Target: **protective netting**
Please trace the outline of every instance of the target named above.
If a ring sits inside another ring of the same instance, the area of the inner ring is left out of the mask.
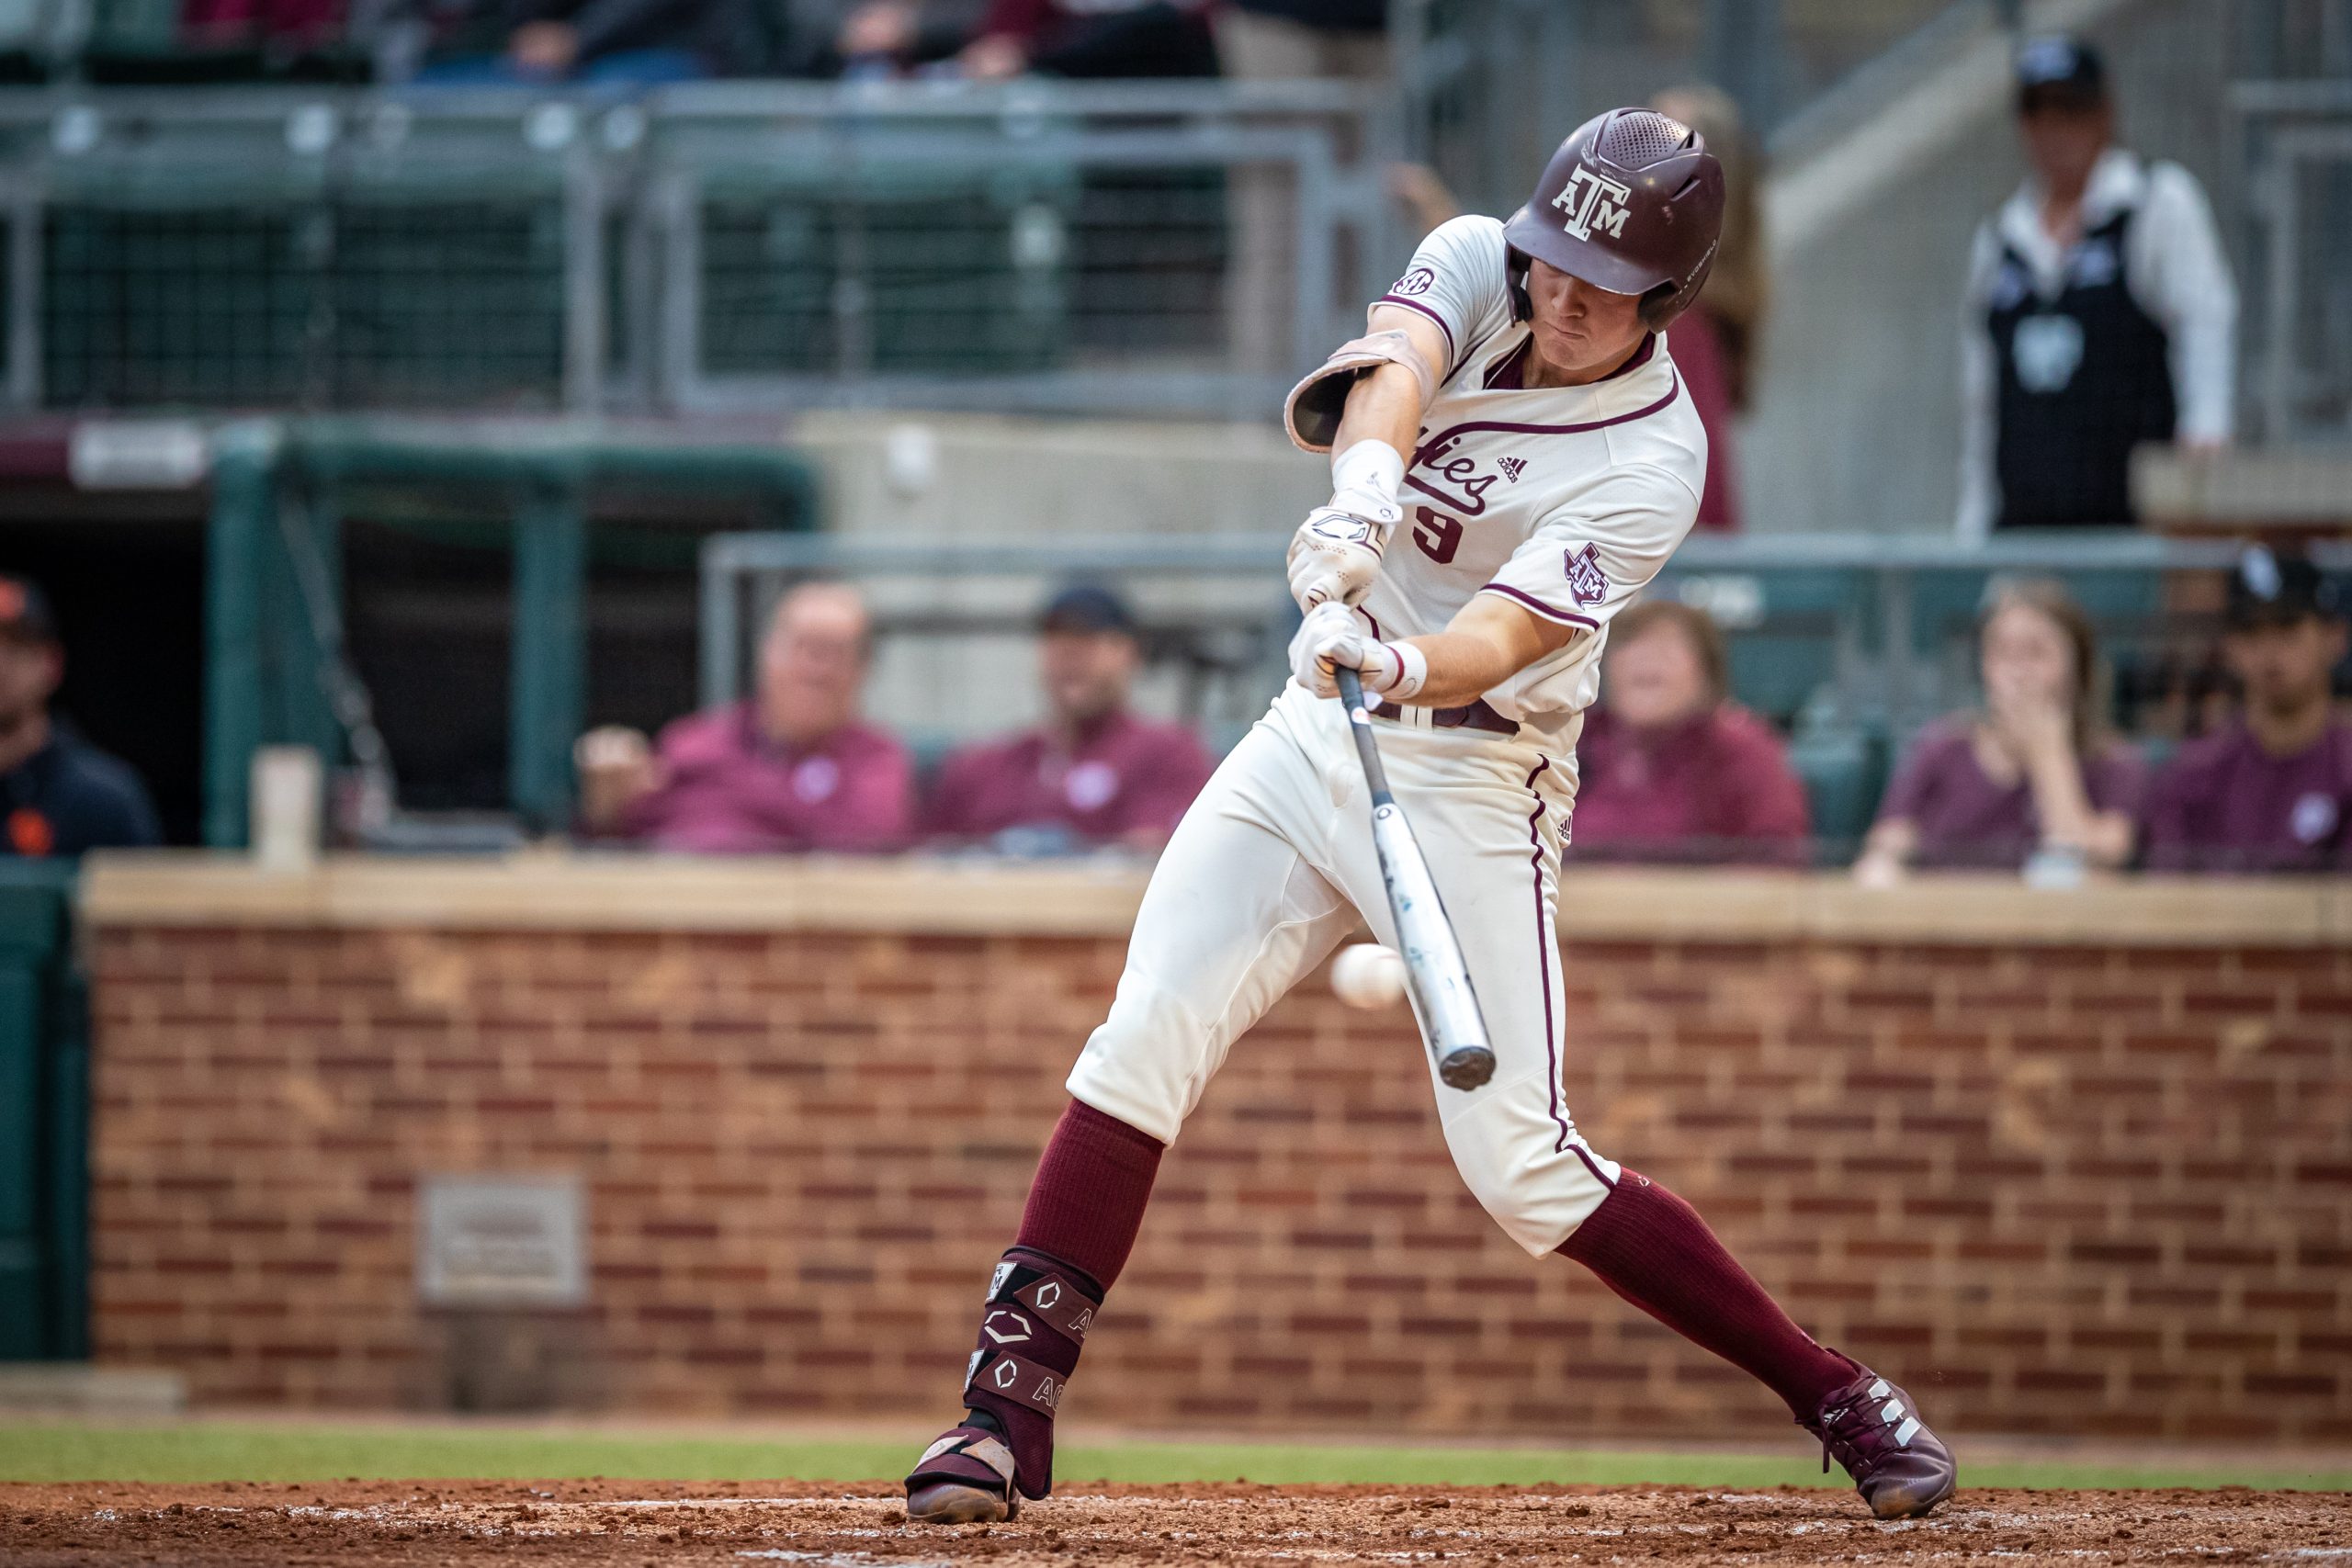
[[[1643,110],[1621,115],[1607,125],[1600,135],[1597,150],[1602,158],[1623,169],[1636,170],[1645,168],[1677,152],[1688,143],[1691,133],[1686,126],[1660,113]]]

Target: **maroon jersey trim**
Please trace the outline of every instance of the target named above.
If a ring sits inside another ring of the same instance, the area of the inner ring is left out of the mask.
[[[1600,625],[1598,621],[1583,615],[1557,609],[1514,587],[1498,582],[1488,582],[1476,592],[1509,597],[1545,618],[1559,624],[1574,625],[1597,630]]]
[[[1456,436],[1474,432],[1494,432],[1537,434],[1560,434],[1583,433],[1626,423],[1654,415],[1672,404],[1681,393],[1682,389],[1678,373],[1666,394],[1652,403],[1639,410],[1600,420],[1565,424],[1548,424],[1489,421],[1467,422],[1448,427],[1419,446],[1413,457],[1416,466],[1430,450]]]
[[[1414,310],[1423,315],[1439,326],[1445,338],[1450,360],[1454,356],[1457,344],[1450,326],[1437,312],[1419,301],[1391,294],[1383,296],[1374,303],[1398,306]]]

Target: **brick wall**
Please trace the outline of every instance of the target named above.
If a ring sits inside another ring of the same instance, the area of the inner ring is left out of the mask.
[[[1108,1001],[1122,951],[1115,938],[115,928],[96,935],[96,1337],[102,1360],[179,1368],[200,1401],[379,1407],[442,1404],[484,1328],[413,1304],[413,1183],[423,1171],[579,1170],[592,1191],[594,1306],[519,1330],[561,1366],[566,1402],[663,1410],[848,1415],[948,1412],[986,1270],[1008,1238],[1069,1057]],[[1599,1147],[1683,1190],[1809,1328],[1907,1382],[1950,1427],[2190,1438],[2352,1439],[2352,960],[2346,950],[1905,946],[1792,942],[1572,943],[1571,1102]],[[1565,1260],[1527,1260],[1461,1192],[1432,1122],[1419,1052],[1400,1013],[1367,1022],[1310,983],[1241,1045],[1167,1163],[1144,1240],[1076,1382],[1072,1416],[1134,1426],[1351,1429],[1397,1420],[1423,1432],[1710,1437],[1784,1430],[1775,1401],[1638,1316]]]

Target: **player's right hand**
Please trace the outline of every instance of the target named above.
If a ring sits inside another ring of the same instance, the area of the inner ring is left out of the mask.
[[[1361,511],[1328,506],[1313,511],[1295,534],[1288,556],[1288,583],[1295,601],[1304,613],[1325,602],[1354,606],[1363,598],[1378,576],[1387,534],[1401,518],[1401,509],[1374,502]]]
[[[1402,655],[1364,630],[1352,611],[1336,602],[1326,602],[1306,614],[1289,648],[1293,677],[1317,696],[1329,697],[1339,695],[1333,667],[1343,666],[1357,670],[1364,690],[1376,695],[1396,688],[1404,672]]]

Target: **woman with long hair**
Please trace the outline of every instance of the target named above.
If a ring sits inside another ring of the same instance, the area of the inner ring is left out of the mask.
[[[1855,874],[1868,883],[1892,882],[1908,866],[2020,869],[2038,852],[2051,852],[2098,868],[2120,866],[2133,852],[2133,822],[2146,778],[2139,754],[2108,732],[2103,713],[2103,675],[2092,621],[2060,582],[2044,578],[1996,582],[1978,622],[1979,662],[1984,699],[1979,710],[1949,716],[1921,732],[1889,786]]]

